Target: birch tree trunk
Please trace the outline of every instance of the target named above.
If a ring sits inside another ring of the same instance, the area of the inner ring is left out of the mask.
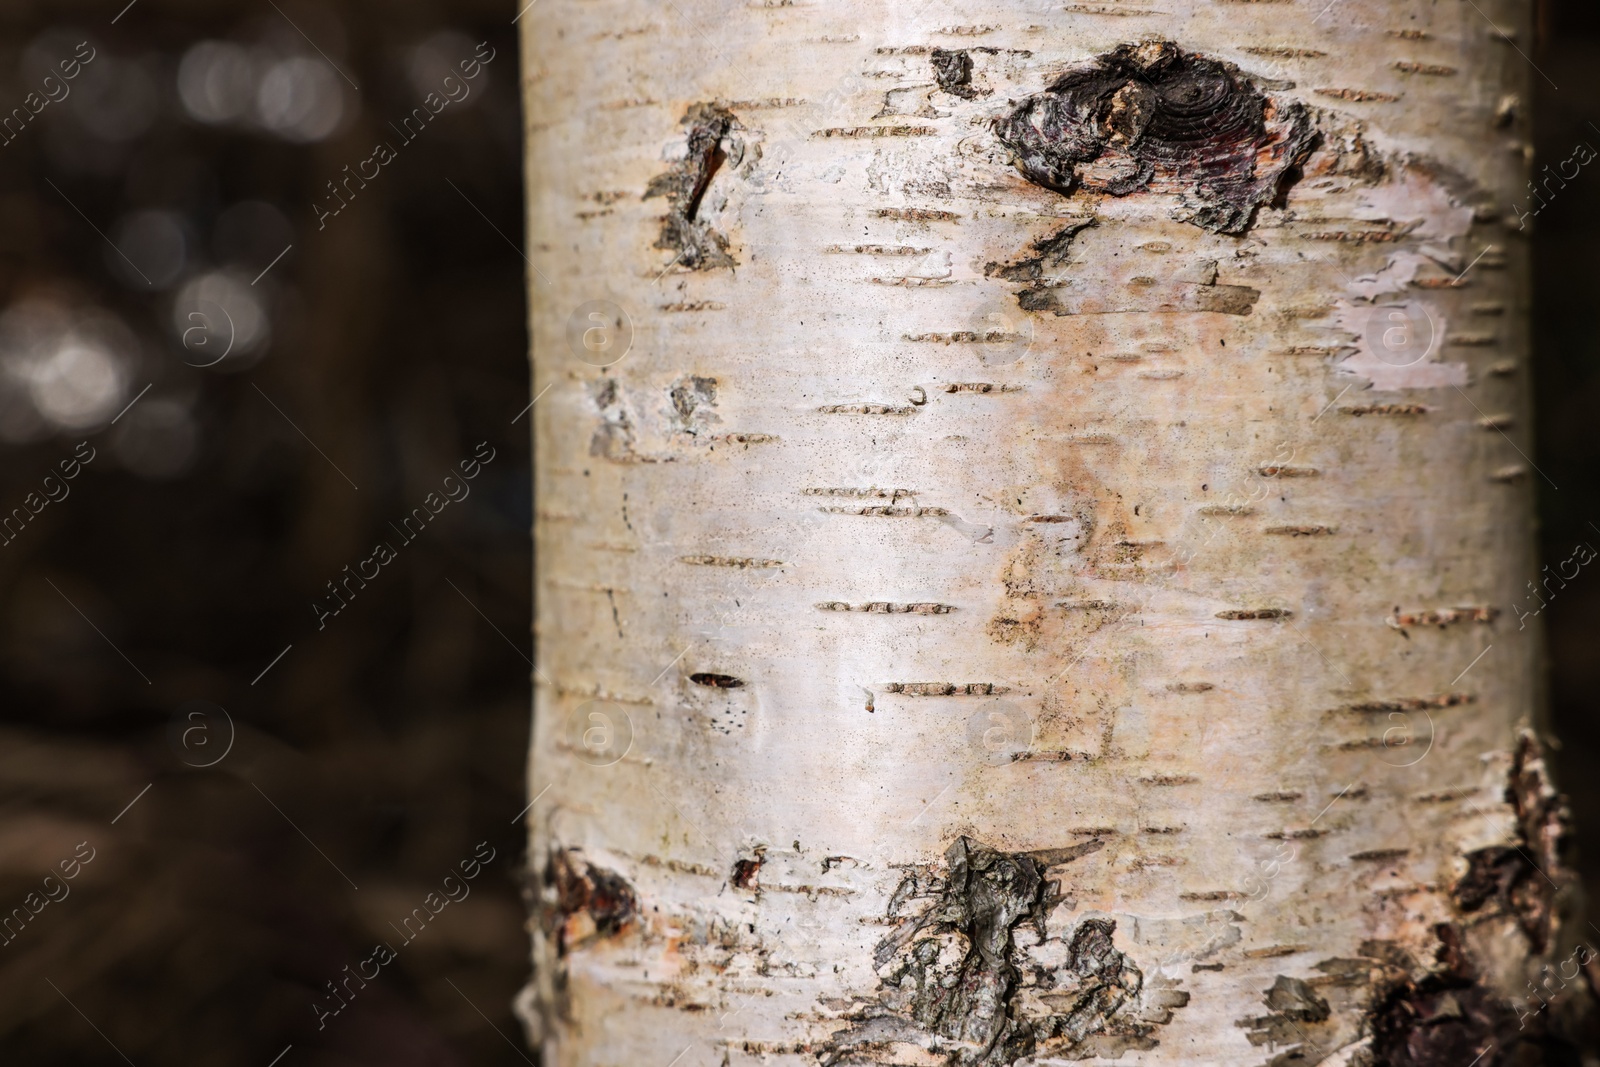
[[[1566,1040],[1586,1008],[1592,951],[1563,859],[1564,817],[1540,756],[1535,592],[1555,575],[1534,561],[1527,395],[1526,219],[1563,177],[1528,188],[1528,9],[1520,0],[1095,0],[1085,3],[546,0],[524,18],[537,477],[537,688],[529,818],[534,975],[521,1008],[551,1067],[783,1064],[1576,1064]]]

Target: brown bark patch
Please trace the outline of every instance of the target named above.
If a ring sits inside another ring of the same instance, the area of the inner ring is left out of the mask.
[[[1186,203],[1180,218],[1212,232],[1237,234],[1249,229],[1259,207],[1276,199],[1313,147],[1316,136],[1307,108],[1297,103],[1282,103],[1262,95],[1236,66],[1184,51],[1169,41],[1122,45],[1061,76],[1044,91],[1027,98],[994,124],[997,137],[1011,150],[1016,167],[1029,181],[1069,196],[1079,188],[1122,197],[1142,192],[1178,193]]]

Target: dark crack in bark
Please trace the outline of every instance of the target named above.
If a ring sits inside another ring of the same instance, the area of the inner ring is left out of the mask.
[[[737,163],[743,149],[730,135],[739,126],[735,115],[716,104],[701,103],[691,106],[681,122],[687,129],[687,154],[666,172],[652,179],[644,195],[645,199],[662,195],[669,203],[655,247],[677,252],[674,262],[692,271],[735,266],[735,261],[728,252],[728,239],[698,216],[712,178],[725,163]]]
[[[1059,78],[1043,92],[1028,97],[995,123],[995,134],[1011,150],[1016,167],[1029,181],[1069,196],[1079,188],[1121,197],[1140,192],[1177,193],[1187,203],[1180,218],[1215,233],[1240,234],[1249,228],[1260,206],[1275,201],[1310,152],[1317,136],[1307,108],[1297,102],[1280,102],[1264,95],[1232,64],[1185,52],[1169,41],[1124,44]]]
[[[1041,852],[1005,853],[962,836],[947,850],[944,876],[923,870],[910,870],[890,900],[888,915],[902,924],[880,942],[874,957],[883,988],[874,1005],[852,1017],[852,1025],[834,1039],[825,1064],[856,1062],[853,1056],[898,1040],[922,1045],[951,1067],[1001,1067],[1033,1055],[1065,1055],[1075,1050],[1114,1057],[1124,1050],[1153,1048],[1152,1026],[1133,1020],[1132,1009],[1140,1003],[1145,979],[1132,960],[1113,946],[1113,920],[1085,918],[1066,937],[1050,938],[1045,916],[1061,900],[1058,883],[1045,878],[1048,869],[1100,849],[1101,841]],[[1163,988],[1150,1018],[1163,1022],[1187,1001],[1187,994]],[[1027,952],[1017,934],[1030,928],[1034,945],[1056,944],[1049,964]],[[916,914],[906,915],[918,901],[929,901]]]

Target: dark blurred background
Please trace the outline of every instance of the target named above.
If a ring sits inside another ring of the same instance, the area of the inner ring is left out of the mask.
[[[1600,298],[1600,175],[1585,170],[1578,181],[1551,198],[1530,226],[1534,253],[1534,388],[1536,461],[1550,480],[1540,480],[1540,549],[1549,574],[1569,573],[1577,544],[1600,548],[1600,419],[1600,334],[1595,327]],[[1572,582],[1553,581],[1541,619],[1545,626],[1551,723],[1561,747],[1554,754],[1559,786],[1570,798],[1578,830],[1574,861],[1585,882],[1591,916],[1600,923],[1600,704],[1600,580],[1586,568]],[[1540,0],[1534,58],[1542,74],[1533,79],[1537,170],[1570,159],[1580,144],[1600,155],[1600,6],[1581,0]]]
[[[8,1064],[426,1065],[531,1063],[509,1007],[527,970],[519,882],[529,670],[529,488],[517,53],[512,0],[50,0],[5,0],[0,15],[0,914],[0,1027],[0,1060]],[[1535,223],[1537,460],[1559,488],[1543,485],[1541,547],[1551,563],[1600,538],[1600,340],[1591,324],[1600,299],[1600,177],[1586,171]],[[1550,696],[1561,776],[1582,828],[1575,861],[1600,897],[1600,582],[1585,574],[1549,602]],[[1543,0],[1531,53],[1539,162],[1567,159],[1580,141],[1600,148],[1600,9],[1572,0]]]
[[[0,1034],[3,1064],[156,1065],[521,1064],[529,1054],[509,1008],[528,966],[519,880],[529,690],[530,508],[521,165],[515,6],[507,0],[5,0],[0,18],[0,912]],[[387,563],[371,559],[380,540],[396,551]]]

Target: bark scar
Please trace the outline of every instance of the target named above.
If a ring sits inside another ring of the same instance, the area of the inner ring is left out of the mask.
[[[1016,167],[1029,181],[1069,196],[1079,188],[1122,197],[1141,192],[1176,193],[1188,203],[1177,217],[1215,233],[1240,234],[1250,227],[1260,206],[1275,200],[1313,148],[1317,135],[1307,109],[1297,102],[1280,102],[1262,94],[1236,66],[1184,51],[1168,40],[1125,44],[1061,76],[1043,92],[1028,97],[993,125],[998,139],[1010,149]]]
[[[681,123],[688,128],[685,157],[672,165],[667,172],[652,179],[643,198],[665,197],[669,205],[655,248],[677,251],[675,261],[691,271],[735,266],[735,261],[728,252],[728,239],[698,216],[712,179],[724,163],[738,164],[743,155],[743,144],[730,135],[740,126],[732,112],[715,104],[703,103],[690,106]]]

